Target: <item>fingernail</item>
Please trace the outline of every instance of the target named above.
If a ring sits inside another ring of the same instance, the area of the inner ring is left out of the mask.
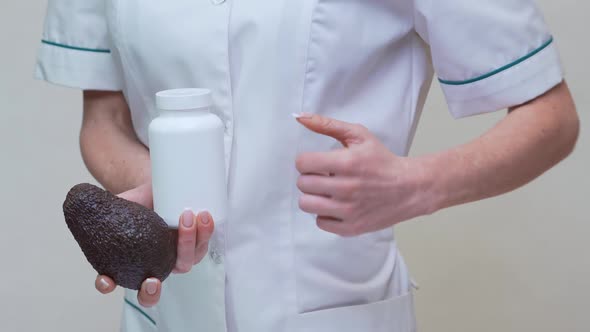
[[[208,225],[210,221],[209,214],[207,213],[202,213],[201,216],[201,223],[204,225]]]
[[[303,118],[307,119],[312,118],[313,114],[305,112],[302,112],[298,113],[292,113],[292,116],[296,119],[301,119]]]
[[[103,278],[100,278],[99,281],[99,288],[100,286],[101,290],[106,291],[109,287],[110,286],[108,282]]]
[[[182,222],[184,227],[188,228],[192,227],[194,222],[193,219],[194,217],[192,211],[188,210],[185,210],[183,213],[182,218]]]
[[[147,294],[151,295],[155,295],[157,291],[157,286],[158,288],[157,281],[154,279],[147,279],[146,282],[145,291],[146,289]]]

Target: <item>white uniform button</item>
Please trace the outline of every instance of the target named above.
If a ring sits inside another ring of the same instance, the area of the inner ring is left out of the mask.
[[[223,260],[222,261],[222,256],[220,252],[215,248],[211,248],[209,252],[209,255],[212,261],[216,264],[221,264]]]
[[[225,2],[227,0],[211,0],[212,4],[217,5],[219,5]]]

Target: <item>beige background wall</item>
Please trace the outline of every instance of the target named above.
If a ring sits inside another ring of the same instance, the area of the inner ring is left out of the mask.
[[[590,5],[587,1],[565,0],[542,0],[541,4],[558,42],[582,119],[582,133],[576,152],[565,162],[526,188],[502,197],[448,210],[398,227],[397,234],[403,252],[421,288],[417,294],[417,311],[420,328],[423,332],[443,332],[590,331],[590,166],[589,115],[590,49],[587,24]],[[81,94],[77,91],[49,86],[31,79],[35,54],[40,37],[45,0],[3,1],[0,5],[0,229],[0,331],[117,331],[122,295],[100,296],[93,289],[94,272],[67,231],[60,208],[64,195],[71,184],[92,180],[84,168],[78,151],[77,133],[81,118]],[[421,154],[446,148],[475,137],[502,117],[501,113],[457,121],[450,119],[439,89],[435,84],[416,139],[412,154]]]

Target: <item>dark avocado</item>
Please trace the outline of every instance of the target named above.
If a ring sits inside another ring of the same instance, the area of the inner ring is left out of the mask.
[[[119,285],[126,288],[137,290],[146,278],[153,277],[163,280],[167,278],[175,265],[176,257],[177,231],[168,228],[164,220],[153,211],[138,204],[120,198],[91,184],[78,184],[70,190],[63,205],[63,209],[66,222],[75,239],[78,243],[87,259],[98,273],[109,276]]]

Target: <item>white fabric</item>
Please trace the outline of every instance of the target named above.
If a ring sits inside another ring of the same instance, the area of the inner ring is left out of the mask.
[[[87,90],[119,90],[123,88],[122,73],[110,53],[104,53],[84,51],[63,48],[43,43],[40,47],[35,72],[36,77],[43,79],[55,84]]]
[[[472,80],[509,65],[529,55],[552,38],[540,11],[533,0],[449,0],[445,1],[431,0],[415,0],[415,20],[416,30],[431,47],[434,67],[439,77],[444,80],[458,82]],[[528,101],[542,94],[562,80],[562,74],[556,50],[553,43],[540,53],[491,77],[468,84],[458,85],[442,84],[452,115],[457,118],[502,109]]]
[[[552,43],[536,55],[508,69],[486,79],[468,84],[456,85],[442,84],[450,109],[454,117],[458,118],[507,108],[535,98],[560,82],[563,74],[560,66],[555,64],[560,62],[556,48]]]
[[[367,126],[393,153],[407,155],[433,74],[433,65],[442,80],[463,81],[480,77],[527,56],[551,37],[533,0],[399,0],[301,0],[247,1],[177,0],[173,2],[128,0],[86,0],[82,6],[77,0],[51,1],[44,38],[89,48],[110,47],[111,53],[98,53],[93,63],[83,53],[57,47],[49,52],[44,44],[39,61],[45,80],[82,88],[122,89],[130,107],[135,131],[146,146],[148,122],[156,115],[154,93],[171,88],[196,87],[213,89],[213,103],[225,126],[225,146],[228,165],[229,219],[216,227],[215,237],[204,265],[187,276],[174,277],[166,282],[160,305],[145,312],[156,322],[156,326],[142,328],[147,319],[130,305],[126,305],[123,331],[191,331],[206,327],[206,331],[243,331],[406,332],[415,330],[409,273],[396,247],[391,229],[346,239],[317,229],[313,217],[298,209],[297,172],[293,164],[298,153],[309,151],[327,151],[340,145],[332,139],[309,132],[293,120],[290,113],[311,112]],[[442,84],[453,116],[459,117],[498,109],[528,101],[560,82],[562,73],[554,45],[493,76],[463,85]],[[81,66],[105,76],[84,76],[74,69]],[[134,292],[127,292],[128,300],[133,301]],[[67,69],[60,69],[53,63],[62,63]]]
[[[35,72],[36,77],[56,84],[90,90],[121,90],[124,84],[120,65],[111,52],[107,53],[102,51],[111,49],[111,41],[106,23],[104,1],[49,0],[42,41],[63,45],[59,47],[42,42],[39,52]],[[85,50],[73,49],[80,48]]]

